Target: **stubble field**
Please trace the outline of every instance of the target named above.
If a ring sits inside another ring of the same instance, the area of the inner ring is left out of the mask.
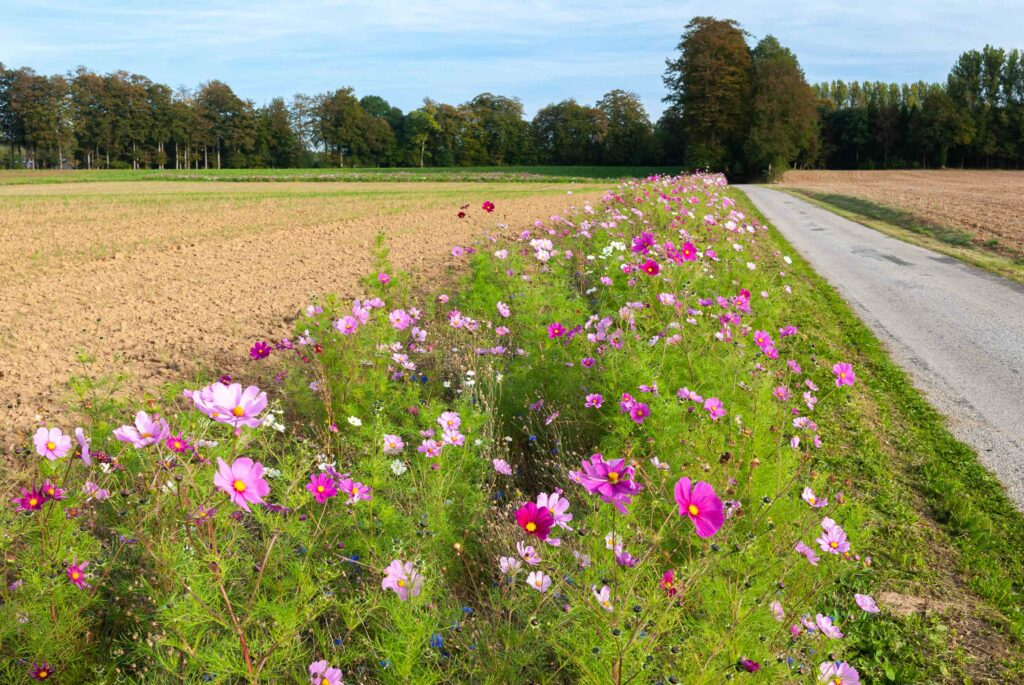
[[[124,374],[126,393],[149,389],[169,378],[180,378],[201,366],[229,368],[245,360],[250,341],[284,335],[298,309],[317,294],[355,295],[358,278],[367,271],[375,234],[384,231],[396,265],[426,280],[438,275],[452,245],[498,230],[498,225],[521,226],[562,211],[572,201],[595,195],[608,184],[530,183],[259,183],[207,182],[115,182],[0,186],[0,352],[4,359],[0,372],[0,438],[6,443],[23,433],[35,418],[58,410],[68,395],[67,377],[80,371],[79,355],[94,358],[90,374]],[[493,215],[479,210],[485,199],[497,204]],[[460,206],[469,203],[466,219],[455,216]]]
[[[1022,171],[947,170],[886,171],[789,171],[784,177],[783,186],[820,195],[835,195],[850,196],[905,212],[931,223],[963,232],[965,240],[1011,257],[1024,253],[1024,175]]]

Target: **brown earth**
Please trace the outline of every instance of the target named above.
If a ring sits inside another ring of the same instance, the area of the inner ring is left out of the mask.
[[[938,224],[961,229],[972,234],[977,244],[994,239],[1011,252],[1024,252],[1024,171],[952,170],[917,171],[790,171],[785,174],[782,184],[795,189],[852,196],[907,211]]]
[[[83,371],[76,359],[80,352],[96,357],[90,375],[127,374],[124,392],[139,394],[170,378],[184,378],[201,365],[218,370],[239,369],[253,340],[279,338],[290,333],[289,320],[317,294],[335,293],[349,298],[359,294],[357,280],[367,272],[375,234],[384,231],[394,265],[424,279],[439,274],[452,262],[451,246],[468,243],[503,224],[516,228],[565,211],[569,205],[597,196],[604,186],[492,183],[386,183],[378,184],[133,182],[3,186],[0,193],[0,445],[24,443],[35,421],[62,422],[69,376]],[[498,210],[489,215],[479,210],[483,200],[494,200]],[[468,203],[469,218],[457,219],[458,206]]]

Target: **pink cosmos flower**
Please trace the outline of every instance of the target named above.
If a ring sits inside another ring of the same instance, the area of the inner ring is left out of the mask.
[[[240,383],[227,384],[218,382],[197,391],[186,391],[186,396],[191,398],[196,408],[217,422],[229,424],[237,429],[243,426],[254,428],[262,424],[262,420],[258,415],[267,407],[267,396],[254,384],[243,389]]]
[[[683,477],[676,484],[674,492],[680,516],[687,516],[695,524],[697,535],[702,538],[712,537],[722,526],[724,522],[724,514],[723,503],[716,495],[712,486],[706,482],[700,481],[694,484],[690,479]]]
[[[499,558],[499,568],[502,575],[509,576],[515,575],[522,568],[522,562],[513,557],[503,556]]]
[[[343,478],[339,485],[339,489],[349,495],[349,499],[347,500],[347,504],[351,505],[358,502],[372,499],[372,488],[362,483],[348,478]]]
[[[410,326],[412,322],[411,318],[403,309],[396,309],[389,314],[389,320],[393,328],[397,330],[404,330]]]
[[[613,505],[621,513],[625,514],[633,496],[639,493],[644,487],[632,480],[634,472],[633,466],[626,466],[624,459],[606,461],[601,453],[591,455],[590,461],[582,461],[582,471],[570,472],[570,477],[592,493],[598,494],[604,501]]]
[[[823,522],[824,533],[816,539],[820,549],[825,552],[838,555],[846,553],[851,549],[845,533],[840,526],[834,524],[829,527],[825,527]],[[831,519],[825,519],[825,521],[831,521]]]
[[[311,663],[308,668],[310,676],[310,685],[343,685],[341,670],[330,666],[326,660],[319,660]]]
[[[241,457],[237,459],[230,465],[218,457],[218,470],[214,478],[214,483],[217,488],[228,494],[232,502],[246,511],[250,511],[249,504],[263,504],[263,497],[269,493],[269,485],[262,476],[264,468],[262,464],[247,457]]]
[[[78,563],[77,559],[68,565],[66,572],[67,577],[70,582],[80,589],[86,589],[92,587],[85,581],[85,570],[89,564],[88,560]]]
[[[726,414],[723,403],[717,398],[712,397],[705,400],[703,406],[705,410],[707,410],[711,419],[716,421]]]
[[[39,455],[52,461],[65,456],[71,448],[71,438],[63,433],[60,428],[50,428],[40,427],[36,432],[33,439],[36,451]]]
[[[416,571],[413,562],[404,562],[394,559],[386,569],[382,584],[382,589],[394,591],[402,601],[406,601],[411,597],[415,597],[420,594],[424,578]]]
[[[821,508],[827,506],[828,502],[827,498],[820,498],[816,497],[813,491],[810,487],[806,487],[802,490],[801,499],[814,508]]]
[[[554,322],[549,324],[547,328],[547,332],[549,339],[555,339],[560,338],[565,335],[566,330],[559,322]]]
[[[37,489],[33,485],[32,489],[22,488],[22,493],[20,497],[16,497],[11,500],[16,507],[16,510],[20,512],[40,510],[47,499],[44,493]]]
[[[770,609],[774,619],[779,622],[784,621],[785,617],[785,612],[782,605],[779,601],[775,600],[770,603]]]
[[[110,491],[107,489],[101,488],[95,483],[91,481],[86,481],[82,487],[82,492],[86,495],[87,499],[93,499],[100,501],[106,500],[110,498]]]
[[[537,565],[541,562],[541,558],[532,545],[528,545],[523,542],[517,542],[516,547],[518,553],[527,564],[532,565]]]
[[[599,605],[607,612],[613,612],[613,607],[611,601],[611,592],[609,587],[605,584],[599,592],[595,586],[592,586],[592,593]]]
[[[534,536],[543,541],[547,538],[555,519],[547,507],[541,507],[532,502],[525,502],[515,513],[515,517],[519,526],[525,530],[528,534]]]
[[[310,482],[306,484],[306,488],[314,497],[317,503],[323,504],[328,499],[337,495],[338,490],[334,479],[329,475],[325,473],[311,474]]]
[[[165,446],[171,451],[179,454],[183,454],[189,451],[192,447],[182,435],[176,435],[170,434],[165,440]]]
[[[59,487],[48,479],[46,479],[40,489],[44,496],[49,500],[59,501],[65,499],[64,491]]]
[[[249,351],[250,358],[254,360],[260,360],[266,358],[271,354],[272,348],[266,341],[256,341]]]
[[[513,472],[511,467],[508,462],[502,459],[492,459],[492,464],[496,472],[503,475],[512,475]]]
[[[91,444],[89,438],[86,437],[84,431],[81,427],[76,427],[74,432],[80,447],[80,452],[83,463],[88,467],[91,463]]]
[[[834,365],[832,370],[835,375],[835,383],[837,387],[850,386],[854,385],[856,378],[855,373],[851,364],[841,362]]]
[[[642,424],[644,421],[651,413],[648,405],[640,402],[634,402],[630,408],[629,411],[630,418],[637,424]]]
[[[436,422],[440,425],[443,430],[450,431],[457,431],[461,426],[461,418],[456,412],[446,411],[440,415]]]
[[[822,614],[818,613],[815,618],[815,622],[818,629],[823,635],[832,639],[840,639],[845,635],[834,625],[831,618]]]
[[[143,411],[139,411],[136,415],[134,425],[123,425],[113,431],[114,437],[120,441],[132,444],[135,448],[140,449],[164,440],[170,433],[168,423],[157,414],[150,415]]]
[[[798,553],[804,556],[811,565],[815,566],[819,563],[819,558],[812,548],[809,547],[801,541],[798,541],[795,545],[794,550]]]
[[[659,583],[660,588],[664,591],[669,598],[673,597],[678,593],[678,589],[675,585],[675,574],[673,569],[665,571]]]
[[[880,610],[875,601],[870,595],[858,594],[853,595],[858,606],[867,613],[879,613]]]
[[[534,571],[529,574],[526,581],[530,586],[542,593],[546,592],[549,588],[552,582],[550,577],[546,574],[540,571]]]
[[[377,277],[378,281],[383,285],[388,285],[391,281],[390,275],[385,272],[380,272]]]
[[[510,307],[506,303],[499,301],[496,305],[497,310],[503,318],[509,318],[511,314]]]
[[[400,436],[396,435],[386,434],[383,439],[383,453],[387,455],[393,455],[401,453],[405,445]]]
[[[819,667],[819,674],[818,679],[819,683],[830,685],[859,685],[861,681],[857,670],[845,662],[830,662],[822,662]]]
[[[354,316],[348,315],[334,321],[332,325],[334,329],[343,335],[351,335],[355,333],[359,327],[360,323]]]
[[[573,514],[566,513],[570,506],[569,501],[559,493],[557,492],[552,494],[543,493],[539,494],[536,503],[538,507],[547,508],[553,517],[554,525],[572,532],[572,528],[568,525],[573,519]]]
[[[657,275],[660,271],[660,266],[657,261],[652,259],[648,259],[640,265],[640,269],[645,273],[651,276]]]
[[[604,399],[601,394],[594,393],[586,395],[585,402],[585,407],[598,409],[602,406]]]
[[[697,252],[696,248],[692,242],[687,241],[681,246],[680,253],[683,261],[695,261],[697,258]]]

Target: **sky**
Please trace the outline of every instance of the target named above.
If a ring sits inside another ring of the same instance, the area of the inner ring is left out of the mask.
[[[9,67],[28,66],[43,74],[64,73],[82,65],[100,73],[125,69],[177,88],[216,79],[229,83],[238,95],[262,104],[277,96],[322,92],[351,85],[359,96],[377,93],[406,112],[419,106],[425,96],[457,105],[484,91],[521,98],[529,117],[546,104],[570,98],[589,105],[613,88],[638,92],[653,119],[663,111],[665,58],[675,54],[680,35],[693,15],[710,15],[738,20],[755,41],[770,33],[796,53],[810,82],[826,80],[942,81],[960,52],[989,45],[1024,48],[1024,0],[877,0],[687,1],[569,0],[561,2],[534,0],[248,0],[244,2],[193,0],[154,2],[114,0],[0,0],[0,61]]]

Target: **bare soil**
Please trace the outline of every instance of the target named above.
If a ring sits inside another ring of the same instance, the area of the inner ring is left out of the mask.
[[[1024,171],[948,170],[905,171],[790,171],[785,174],[782,184],[795,189],[852,196],[907,211],[938,224],[961,229],[973,234],[973,242],[980,245],[995,238],[1006,251],[1017,253],[1024,252]]]
[[[83,372],[76,359],[80,351],[96,358],[90,374],[126,374],[125,393],[140,393],[170,378],[181,379],[201,366],[228,371],[245,364],[249,347],[256,339],[275,339],[290,333],[289,321],[315,296],[332,292],[350,298],[359,294],[358,281],[368,270],[375,234],[385,232],[395,266],[427,280],[452,264],[451,247],[502,230],[501,223],[515,228],[562,212],[570,205],[598,195],[598,186],[572,186],[575,195],[567,197],[568,186],[529,184],[412,183],[354,184],[278,183],[182,183],[134,182],[51,185],[12,185],[0,187],[0,445],[24,444],[34,421],[63,419],[70,375]],[[484,199],[498,205],[493,215],[479,210]],[[468,203],[468,218],[457,219],[458,206]]]

